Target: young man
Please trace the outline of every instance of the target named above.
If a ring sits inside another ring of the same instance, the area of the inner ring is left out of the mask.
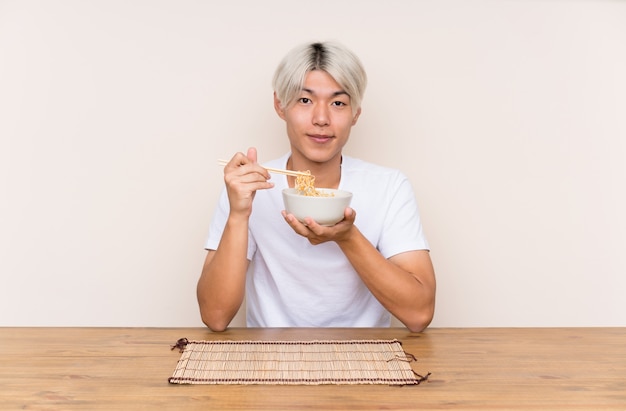
[[[256,148],[234,155],[224,169],[225,189],[212,222],[206,247],[208,252],[197,288],[197,294],[202,320],[213,331],[224,331],[240,307],[245,295],[247,304],[247,325],[253,327],[384,327],[390,325],[391,312],[413,332],[423,331],[432,320],[435,300],[435,276],[412,188],[406,177],[397,170],[382,167],[343,155],[342,150],[361,113],[361,102],[367,79],[359,59],[342,45],[331,43],[314,43],[301,46],[288,53],[277,69],[273,81],[275,111],[285,121],[291,152],[264,165],[269,167],[312,171],[317,187],[340,188],[354,193],[351,207],[346,208],[343,220],[332,227],[323,227],[310,220],[303,224],[283,210],[282,189],[294,186],[294,178],[281,175],[271,176],[257,161]]]

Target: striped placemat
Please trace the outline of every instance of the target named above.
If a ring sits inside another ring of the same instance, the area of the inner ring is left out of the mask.
[[[429,378],[415,373],[409,364],[416,358],[403,351],[401,344],[398,340],[352,340],[292,341],[191,341],[181,338],[173,348],[179,348],[182,353],[173,374],[168,381],[173,384],[266,384],[289,385],[353,384],[416,385]]]

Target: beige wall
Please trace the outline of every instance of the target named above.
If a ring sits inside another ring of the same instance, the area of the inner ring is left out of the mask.
[[[346,151],[350,155],[402,169],[414,182],[438,275],[438,301],[434,326],[565,326],[626,325],[626,217],[626,48],[626,2],[612,1],[318,1],[307,7],[291,1],[0,1],[0,325],[200,326],[194,289],[204,255],[203,242],[222,181],[216,159],[256,145],[263,161],[287,151],[282,122],[273,113],[270,80],[276,63],[290,47],[303,41],[323,39],[341,40],[360,55],[371,77],[361,117]]]

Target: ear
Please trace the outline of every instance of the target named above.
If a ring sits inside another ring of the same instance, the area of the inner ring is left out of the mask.
[[[354,126],[356,124],[359,117],[361,113],[361,108],[359,107],[354,117],[353,118],[352,125]]]
[[[275,110],[280,118],[284,120],[285,120],[285,113],[280,101],[277,97],[276,93],[274,91],[273,97],[274,95],[274,106]]]

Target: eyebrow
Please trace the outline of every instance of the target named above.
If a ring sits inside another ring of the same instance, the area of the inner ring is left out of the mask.
[[[342,90],[340,90],[331,94],[331,97],[335,97],[341,95],[345,95],[349,97],[349,95],[346,91]],[[304,88],[301,90],[310,94],[315,95],[315,93],[313,90],[305,88]]]

